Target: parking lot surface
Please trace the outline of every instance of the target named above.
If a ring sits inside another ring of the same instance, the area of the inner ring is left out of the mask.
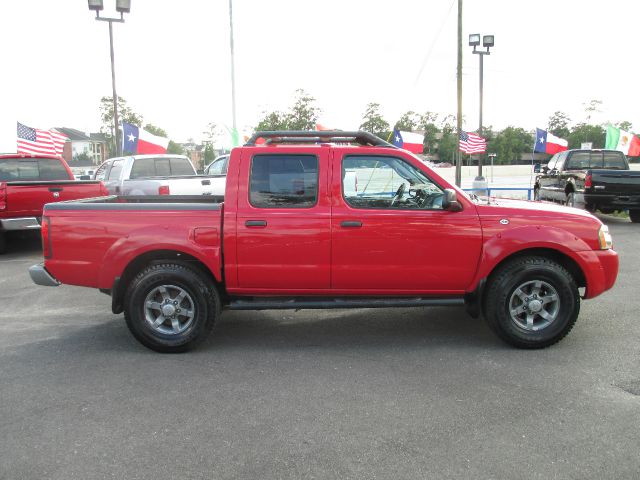
[[[565,479],[640,478],[640,227],[624,219],[601,216],[610,227],[622,265],[615,289],[583,304],[578,322],[568,337],[548,350],[518,351],[500,342],[482,321],[469,318],[462,308],[431,308],[362,310],[225,312],[209,340],[197,350],[183,355],[161,355],[144,348],[129,334],[122,315],[110,314],[110,298],[94,290],[65,286],[53,289],[31,284],[26,268],[41,260],[38,240],[13,239],[6,254],[0,257],[0,479],[91,479],[238,478],[407,479],[426,478]]]

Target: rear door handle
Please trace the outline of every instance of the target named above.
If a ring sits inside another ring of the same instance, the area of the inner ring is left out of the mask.
[[[250,227],[266,227],[267,225],[267,221],[263,220],[248,220],[245,222],[245,226]]]
[[[342,221],[341,223],[341,227],[348,228],[357,228],[362,227],[362,222],[360,221]]]

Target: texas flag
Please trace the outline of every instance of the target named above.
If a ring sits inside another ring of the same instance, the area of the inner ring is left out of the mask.
[[[416,133],[403,131],[399,131],[398,129],[394,129],[393,133],[393,137],[392,144],[398,147],[402,148],[411,152],[420,154],[423,153],[423,149],[424,135]]]
[[[534,150],[536,152],[551,154],[555,154],[568,149],[568,141],[560,138],[544,130],[536,128],[536,140]]]
[[[156,136],[135,125],[123,122],[123,152],[131,154],[159,154],[166,153],[169,141],[167,138]]]

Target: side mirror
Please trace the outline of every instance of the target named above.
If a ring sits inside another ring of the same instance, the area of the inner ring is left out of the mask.
[[[457,200],[457,194],[455,190],[451,189],[444,189],[444,196],[442,202],[442,206],[443,210],[445,210],[453,212],[457,212],[462,210],[462,206]]]
[[[533,173],[540,173],[542,169],[542,167],[540,163],[538,163],[534,165]]]

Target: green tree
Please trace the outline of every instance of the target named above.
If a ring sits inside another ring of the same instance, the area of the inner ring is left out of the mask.
[[[179,144],[170,140],[167,149],[167,153],[170,154],[185,155],[186,153],[184,148]]]
[[[401,116],[394,126],[394,128],[403,131],[407,131],[411,132],[417,129],[420,119],[419,115],[412,111],[408,111],[401,115]]]
[[[167,132],[163,129],[159,127],[155,126],[151,124],[147,124],[144,126],[144,130],[145,130],[153,135],[155,135],[161,137],[168,138],[168,136]]]
[[[382,116],[379,112],[380,104],[374,102],[367,104],[365,112],[363,116],[363,122],[358,129],[369,132],[385,140],[390,137],[390,125]]]
[[[604,148],[606,132],[602,126],[598,125],[591,125],[584,123],[580,123],[572,129],[567,139],[570,149],[580,148],[582,142],[591,142],[594,148]]]
[[[616,127],[621,129],[622,130],[629,132],[632,130],[632,123],[628,121],[621,121],[621,122],[614,123]]]
[[[111,156],[115,155],[116,150],[115,145],[114,122],[113,98],[109,96],[103,96],[100,101],[100,115],[102,124],[100,131],[106,135],[108,139],[107,144],[108,149]],[[118,97],[118,114],[120,123],[124,122],[132,124],[137,126],[141,126],[143,122],[143,117],[131,108],[123,97]]]
[[[519,160],[523,153],[531,153],[534,143],[534,136],[530,133],[519,127],[510,126],[495,134],[494,138],[487,143],[487,152],[496,154],[495,164],[511,164]]]
[[[427,112],[424,114],[419,116],[418,129],[425,131],[424,138],[424,153],[435,153],[435,148],[438,142],[438,137],[440,132],[440,128],[436,124],[438,118],[438,114],[433,112]]]
[[[294,104],[285,116],[288,129],[293,130],[315,130],[317,121],[321,110],[314,104],[315,99],[301,89],[296,90]]]
[[[297,89],[295,93],[294,104],[286,111],[263,112],[263,116],[256,127],[256,131],[275,130],[315,130],[316,125],[321,109],[315,105],[315,99],[301,89]]]
[[[451,129],[444,130],[441,138],[438,144],[438,153],[440,161],[455,164],[455,156],[458,149],[458,140],[456,131]]]
[[[548,125],[548,129],[552,134],[564,139],[568,138],[570,132],[569,128],[569,124],[571,120],[565,113],[560,111],[556,111],[553,115],[549,117]]]

